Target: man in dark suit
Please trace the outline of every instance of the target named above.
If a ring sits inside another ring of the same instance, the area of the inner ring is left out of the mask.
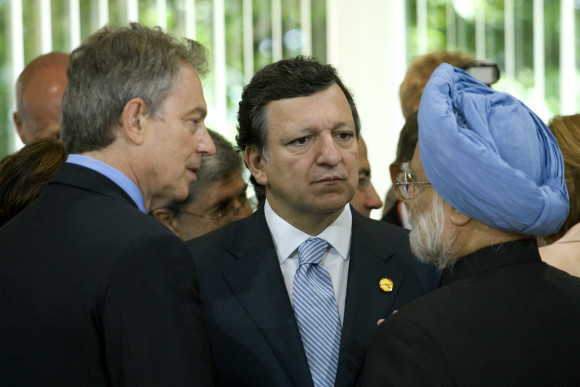
[[[507,94],[495,92],[462,71],[444,63],[434,73],[424,91],[419,110],[419,142],[411,162],[397,184],[409,204],[413,227],[410,236],[412,250],[422,261],[434,264],[443,270],[441,288],[407,305],[380,325],[370,345],[363,373],[364,386],[571,386],[580,384],[580,280],[542,262],[534,236],[553,234],[565,220],[568,212],[568,195],[564,179],[564,163],[556,141],[544,123],[521,102]]]
[[[411,300],[433,289],[439,280],[435,272],[413,261],[408,245],[408,234],[404,229],[365,218],[348,205],[358,185],[357,142],[360,131],[359,117],[352,97],[332,67],[308,58],[298,57],[280,61],[262,68],[244,89],[239,111],[238,147],[244,150],[245,162],[251,172],[253,182],[265,188],[265,202],[251,217],[231,223],[223,228],[187,242],[198,269],[201,296],[205,306],[217,385],[262,386],[348,386],[357,384],[368,341],[379,319],[384,318]]]
[[[69,157],[40,197],[0,229],[0,385],[13,386],[52,385],[102,386],[119,385],[160,386],[211,385],[212,377],[206,328],[191,256],[181,241],[146,212],[185,198],[204,154],[212,154],[215,148],[203,123],[207,110],[198,74],[203,74],[206,61],[204,48],[194,41],[180,42],[160,31],[132,24],[120,29],[104,28],[91,36],[71,54],[67,87],[62,106],[62,139]]]

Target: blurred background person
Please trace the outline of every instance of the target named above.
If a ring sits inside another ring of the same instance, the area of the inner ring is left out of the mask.
[[[60,141],[49,138],[44,138],[28,144],[18,151],[6,157],[0,165],[0,226],[16,215],[38,197],[66,159],[64,147]]]
[[[394,188],[398,176],[403,170],[402,165],[411,161],[418,139],[418,131],[417,112],[415,111],[409,115],[400,133],[396,153],[396,158],[389,168],[391,180]],[[388,209],[385,205],[386,210],[381,220],[403,227],[407,229],[411,229],[407,205],[397,190],[394,190],[396,199]]]
[[[556,233],[544,238],[548,245],[540,247],[540,253],[544,261],[569,273],[580,277],[580,195],[578,191],[580,183],[580,114],[565,116],[555,116],[548,125],[557,141],[563,156],[565,169],[565,179],[570,201],[570,210],[566,221]]]
[[[475,57],[463,52],[451,52],[443,50],[429,52],[424,55],[416,57],[408,68],[399,90],[399,96],[402,113],[405,119],[418,110],[423,91],[429,79],[436,68],[442,63],[447,63],[455,67],[463,68],[469,64],[475,62]]]
[[[247,184],[243,177],[244,166],[242,157],[226,139],[220,133],[207,129],[216,147],[216,153],[211,156],[203,156],[201,167],[197,174],[197,181],[190,186],[190,193],[186,200],[166,207],[154,210],[153,215],[184,241],[207,233],[225,225],[229,222],[247,217],[252,213],[252,208],[246,196]]]
[[[361,136],[358,141],[358,186],[350,203],[354,209],[366,217],[370,217],[371,210],[381,208],[383,204],[371,181],[371,169],[367,153],[367,148],[365,142]]]
[[[67,77],[66,72],[69,60],[69,55],[61,52],[53,52],[37,57],[28,64],[19,76],[16,83],[16,99],[17,109],[13,114],[13,119],[22,143],[27,144],[37,139],[46,137],[58,139],[60,131],[60,120],[62,99],[67,83]]]

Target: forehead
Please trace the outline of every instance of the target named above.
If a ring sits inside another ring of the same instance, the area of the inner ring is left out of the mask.
[[[191,203],[197,203],[197,207],[210,207],[220,202],[225,199],[233,199],[246,191],[247,185],[242,176],[242,171],[236,171],[226,176],[211,182],[201,191],[199,197]]]
[[[283,128],[287,130],[295,130],[332,128],[343,125],[347,125],[354,128],[354,123],[351,110],[345,95],[341,88],[335,83],[329,87],[310,95],[306,96],[276,100],[267,104],[265,109],[268,119],[270,129]]]
[[[194,68],[190,65],[182,63],[177,81],[162,103],[162,109],[169,107],[176,107],[176,103],[182,105],[182,107],[205,113],[206,105],[200,78]]]

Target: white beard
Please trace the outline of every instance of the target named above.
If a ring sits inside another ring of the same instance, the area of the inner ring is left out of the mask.
[[[456,235],[446,235],[450,233],[445,231],[445,225],[443,200],[439,195],[435,195],[428,211],[419,215],[415,218],[411,218],[412,228],[410,235],[410,245],[412,251],[420,261],[426,263],[434,265],[441,270],[447,267],[451,267],[458,259],[453,254],[453,249],[456,238]]]

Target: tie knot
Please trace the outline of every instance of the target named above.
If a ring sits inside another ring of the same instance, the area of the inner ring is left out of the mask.
[[[298,249],[300,265],[305,264],[318,264],[321,262],[323,255],[329,243],[324,240],[319,238],[311,238],[299,245]]]

